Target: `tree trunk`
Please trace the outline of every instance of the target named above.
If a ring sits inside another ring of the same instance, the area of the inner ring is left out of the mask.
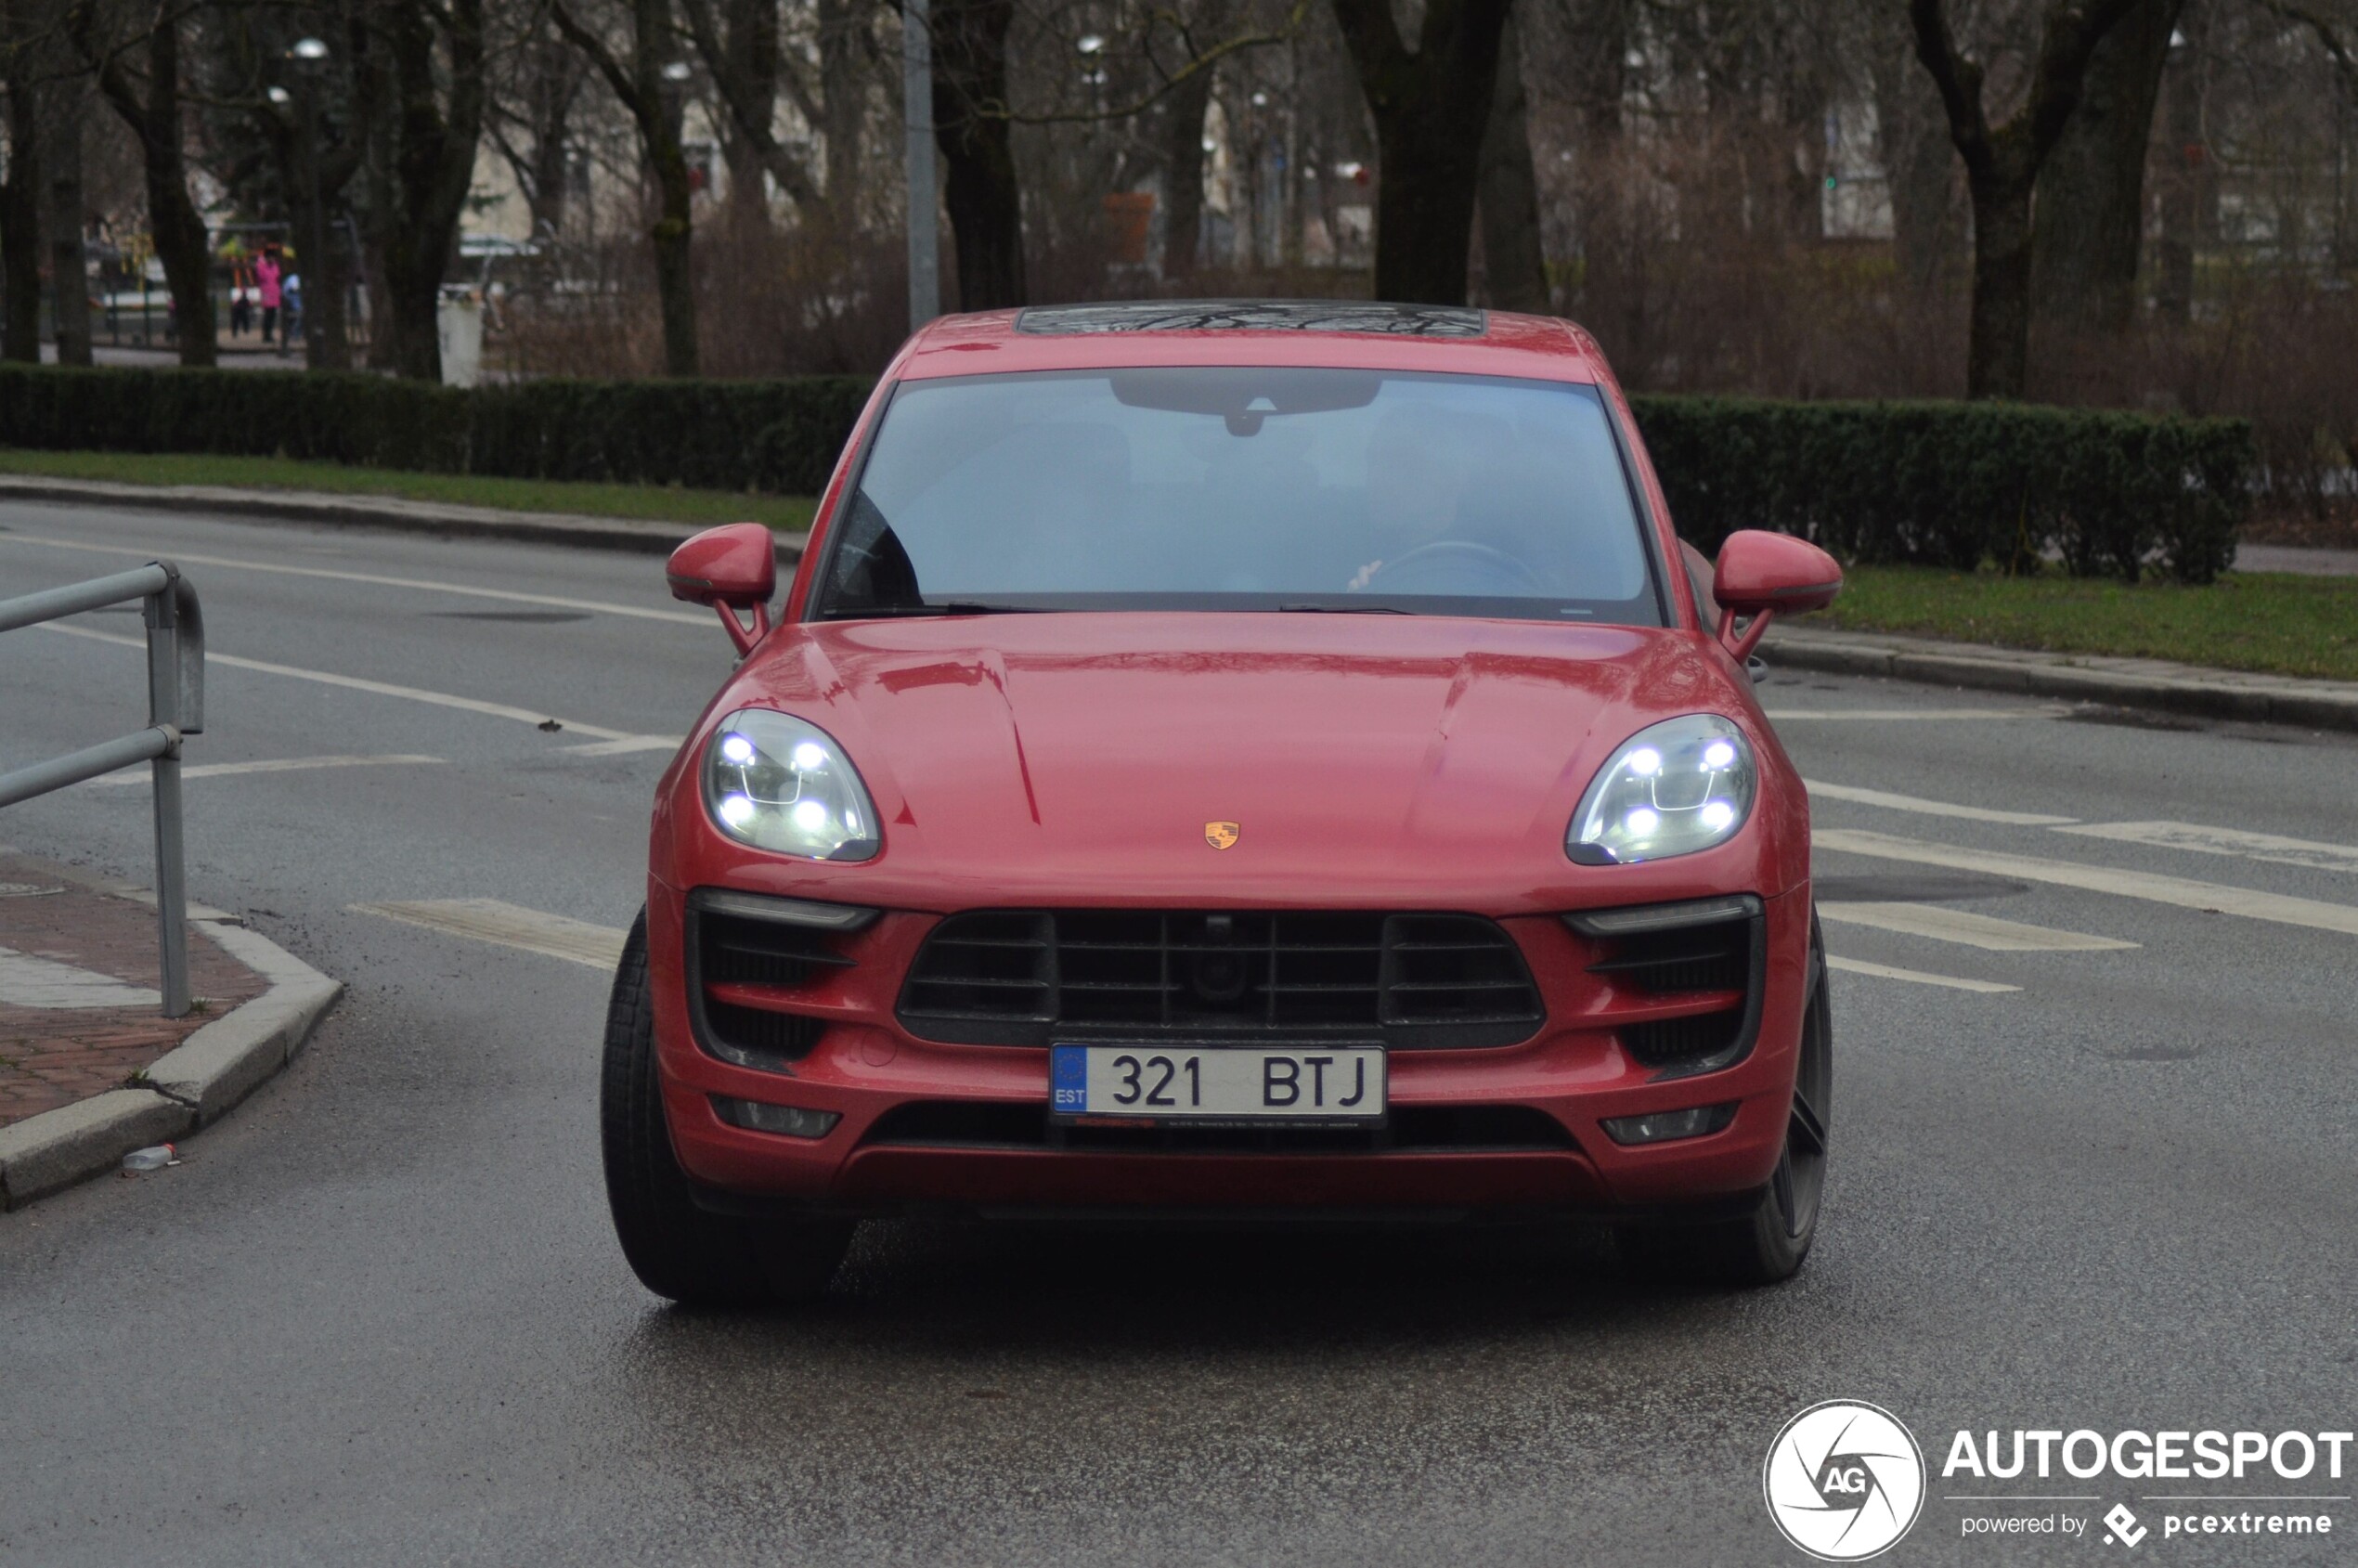
[[[1195,271],[1200,248],[1203,186],[1203,138],[1205,115],[1213,92],[1215,71],[1204,68],[1185,78],[1166,97],[1163,104],[1164,193],[1163,275],[1167,278],[1184,278]]]
[[[1014,0],[943,0],[931,8],[933,33],[933,105],[937,141],[945,168],[944,202],[952,229],[961,310],[970,311],[1019,307],[1028,302],[1019,186],[1006,116],[1006,38],[1014,15]]]
[[[0,356],[13,362],[41,363],[41,246],[40,121],[34,91],[26,75],[14,72],[6,84],[8,145],[5,179],[0,179]]]
[[[348,370],[352,364],[347,300],[350,283],[350,254],[339,227],[326,226],[325,240],[316,264],[317,281],[305,283],[305,311],[317,311],[320,332],[320,369],[335,371]]]
[[[1992,166],[1986,175],[1968,174],[1975,230],[1975,244],[1967,374],[1967,397],[2022,397],[2026,384],[2029,319],[2032,210],[2035,172],[2012,159]]]
[[[1551,308],[1541,230],[1535,172],[1530,144],[1521,48],[1511,11],[1501,37],[1496,85],[1481,152],[1479,199],[1488,297],[1494,307],[1543,314]]]
[[[696,312],[691,263],[693,240],[692,188],[686,160],[680,143],[679,109],[675,99],[669,112],[668,135],[648,152],[658,188],[659,213],[650,233],[655,265],[667,375],[690,379],[699,374]]]
[[[2061,381],[2080,354],[2125,332],[2132,321],[2144,213],[2144,176],[2157,98],[2183,0],[2141,0],[2108,34],[2092,55],[2079,104],[2040,174],[2031,260],[2032,333],[2043,380]]]
[[[1417,50],[1409,52],[1387,0],[1332,0],[1376,127],[1379,154],[1375,292],[1380,298],[1412,304],[1463,305],[1467,296],[1468,258],[1483,137],[1498,72],[1499,45],[1510,0],[1426,0]]]
[[[393,369],[406,378],[438,382],[442,374],[438,330],[439,298],[473,176],[474,155],[483,131],[485,47],[483,0],[453,0],[445,13],[447,30],[438,45],[432,14],[424,6],[389,6],[385,15],[395,98],[396,133],[393,163],[401,217],[382,236],[385,285],[391,309]]]
[[[147,94],[143,101],[124,66],[122,52],[103,48],[94,51],[87,38],[77,40],[85,56],[98,54],[98,83],[103,95],[140,142],[151,235],[173,303],[181,364],[207,368],[217,363],[216,326],[212,288],[212,257],[208,227],[188,192],[183,136],[177,14],[162,17],[147,37]]]
[[[1911,0],[1910,12],[1919,57],[1940,93],[1952,140],[1965,163],[1975,218],[1975,260],[1967,377],[1969,396],[2019,398],[2025,394],[2029,323],[2031,201],[2042,165],[2073,115],[2092,52],[2138,0],[2049,0],[2026,102],[2008,122],[1992,128],[1982,102],[1983,67],[1959,52],[1941,0]]]
[[[86,366],[93,363],[86,255],[84,245],[85,201],[83,179],[83,120],[90,103],[86,78],[70,77],[53,84],[46,93],[47,142],[43,158],[46,167],[54,332],[58,364]]]

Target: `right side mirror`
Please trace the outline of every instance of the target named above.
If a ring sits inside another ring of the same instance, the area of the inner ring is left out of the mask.
[[[1762,530],[1741,530],[1730,535],[1722,545],[1714,569],[1713,594],[1722,612],[1717,635],[1733,658],[1746,660],[1777,612],[1806,613],[1832,604],[1843,586],[1842,569],[1830,554],[1805,539]],[[1733,627],[1738,616],[1749,616],[1749,624],[1740,637]]]
[[[768,526],[749,522],[723,525],[702,531],[675,548],[667,565],[667,579],[674,598],[715,607],[741,655],[747,654],[769,629],[769,603],[775,590],[776,573],[773,538]],[[738,619],[740,610],[750,614],[750,628]]]

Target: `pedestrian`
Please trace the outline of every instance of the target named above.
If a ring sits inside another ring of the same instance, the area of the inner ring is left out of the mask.
[[[261,336],[265,345],[274,342],[281,304],[281,281],[282,272],[276,245],[266,248],[253,266],[262,319]]]
[[[304,340],[304,305],[302,279],[299,273],[290,272],[283,278],[281,287],[285,311],[285,327],[281,350],[282,356],[293,344]]]
[[[241,265],[233,265],[233,284],[230,302],[230,331],[233,341],[242,336],[252,329],[253,304],[248,269]]]

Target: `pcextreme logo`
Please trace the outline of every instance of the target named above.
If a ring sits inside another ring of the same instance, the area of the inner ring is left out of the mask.
[[[1764,1497],[1772,1521],[1793,1546],[1820,1561],[1848,1562],[1874,1557],[1903,1539],[1920,1514],[1926,1492],[1926,1471],[1922,1451],[1904,1423],[1878,1406],[1858,1401],[1832,1400],[1808,1407],[1787,1422],[1772,1442],[1763,1471]]]

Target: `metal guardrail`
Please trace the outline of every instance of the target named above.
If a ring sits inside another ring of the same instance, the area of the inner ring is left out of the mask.
[[[144,761],[151,763],[163,1016],[179,1018],[189,1011],[180,763],[182,739],[202,731],[204,645],[201,608],[194,590],[170,562],[157,562],[135,570],[0,602],[0,633],[133,600],[144,601],[149,672],[149,726],[142,731],[0,775],[0,808]]]

